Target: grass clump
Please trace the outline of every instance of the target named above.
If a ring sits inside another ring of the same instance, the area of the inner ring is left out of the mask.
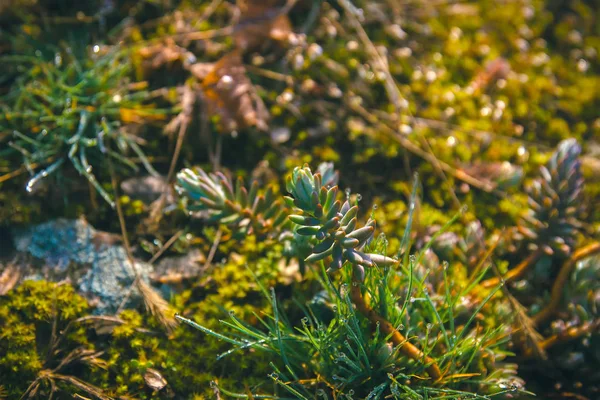
[[[36,48],[39,44],[32,38],[21,38],[14,45],[20,49],[19,53],[1,56],[0,62],[8,73],[2,78],[8,82],[6,93],[0,98],[0,131],[8,134],[2,140],[10,148],[2,152],[4,157],[20,155],[23,164],[15,170],[31,174],[25,188],[29,192],[33,191],[39,182],[63,169],[64,165],[70,163],[77,173],[85,178],[110,205],[114,206],[113,198],[98,180],[97,175],[109,159],[134,171],[140,170],[132,155],[152,174],[157,175],[139,145],[146,142],[136,134],[141,124],[166,119],[166,111],[159,109],[149,101],[152,97],[145,82],[132,83],[129,78],[132,72],[131,56],[127,51],[116,46],[97,45],[86,47],[81,54],[67,45]]]

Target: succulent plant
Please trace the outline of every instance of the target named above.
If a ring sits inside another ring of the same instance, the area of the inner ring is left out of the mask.
[[[566,292],[564,298],[570,302],[578,305],[580,318],[584,320],[588,320],[592,318],[600,318],[600,256],[596,255],[584,259],[576,263],[576,265],[570,279],[565,288]]]
[[[180,193],[185,193],[190,201],[186,205],[189,211],[206,211],[210,219],[234,228],[241,235],[252,234],[274,237],[287,220],[287,214],[284,206],[280,200],[274,198],[273,187],[269,186],[260,194],[258,181],[253,181],[248,191],[245,187],[242,178],[238,178],[235,185],[223,172],[207,173],[200,169],[193,170],[184,168],[177,176],[177,188]]]
[[[579,156],[581,152],[581,148],[575,139],[568,139],[561,142],[547,164],[540,169],[541,177],[535,180],[529,189],[529,203],[531,210],[524,218],[522,223],[519,227],[519,232],[532,242],[535,247],[550,255],[556,252],[566,255],[571,253],[575,244],[575,236],[581,225],[581,198],[583,186],[583,180]]]
[[[330,257],[328,264],[328,271],[335,271],[341,269],[345,262],[349,262],[354,268],[354,272],[360,281],[364,280],[365,272],[364,268],[375,265],[389,265],[398,262],[392,258],[377,254],[363,252],[362,249],[372,240],[375,228],[375,220],[371,219],[362,227],[358,227],[357,217],[358,205],[351,205],[349,200],[342,202],[336,199],[339,190],[337,186],[331,186],[334,180],[327,167],[314,174],[306,164],[303,168],[296,167],[286,182],[286,189],[293,197],[285,197],[286,202],[295,214],[290,215],[289,219],[298,226],[294,231],[299,235],[312,237],[317,241],[312,248],[312,253],[304,260],[308,262],[316,262]]]

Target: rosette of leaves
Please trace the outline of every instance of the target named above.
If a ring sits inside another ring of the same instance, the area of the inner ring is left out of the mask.
[[[70,48],[63,49],[45,48],[34,51],[30,46],[20,43],[19,54],[12,54],[1,57],[0,62],[7,71],[7,81],[11,82],[5,95],[0,98],[0,132],[12,132],[12,136],[8,136],[8,147],[0,155],[4,157],[20,154],[22,159],[22,169],[32,174],[26,185],[27,191],[33,191],[38,183],[70,162],[77,172],[88,180],[102,197],[113,207],[114,201],[98,181],[94,170],[106,164],[107,157],[135,171],[140,168],[128,158],[129,153],[136,155],[151,174],[157,175],[145,156],[135,136],[127,126],[165,118],[165,112],[146,102],[151,96],[144,83],[132,84],[128,81],[132,68],[128,52],[118,47],[96,46],[85,49],[84,55],[77,54]]]
[[[583,187],[583,180],[580,160],[581,148],[575,139],[568,139],[561,142],[547,164],[540,169],[541,177],[535,180],[529,189],[529,203],[531,210],[524,218],[519,228],[519,232],[545,253],[551,255],[557,252],[564,255],[570,254],[575,244],[576,234],[581,226],[580,218],[582,210],[581,203],[581,198]]]
[[[239,235],[255,234],[260,237],[274,237],[281,229],[286,222],[288,215],[281,200],[276,198],[272,185],[260,191],[258,182],[254,180],[248,190],[244,185],[243,179],[239,176],[234,185],[231,179],[221,172],[207,173],[200,169],[185,169],[177,174],[177,187],[180,193],[186,193],[186,206],[189,211],[203,211],[208,214],[209,220],[223,224],[231,228]]]
[[[337,199],[338,187],[329,185],[327,180],[329,176],[320,172],[314,174],[306,164],[303,168],[296,167],[286,181],[286,189],[293,197],[284,197],[288,206],[292,208],[294,213],[288,217],[296,225],[295,232],[299,235],[313,238],[314,244],[309,255],[304,261],[312,263],[330,258],[327,263],[329,272],[341,269],[345,262],[349,262],[353,267],[355,276],[361,281],[365,280],[365,267],[371,267],[375,264],[383,266],[397,263],[394,259],[378,254],[362,252],[362,248],[372,240],[375,228],[375,220],[371,219],[363,226],[359,228],[357,218],[358,206],[350,204],[349,200],[342,202]]]

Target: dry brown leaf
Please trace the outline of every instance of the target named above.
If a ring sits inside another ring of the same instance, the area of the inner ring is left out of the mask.
[[[204,79],[202,84],[207,105],[210,115],[219,115],[222,128],[228,131],[233,131],[239,128],[253,126],[261,130],[267,130],[268,113],[266,108],[246,74],[246,70],[242,62],[241,53],[237,50],[225,55],[214,64],[212,70]]]
[[[194,63],[196,59],[193,53],[184,48],[179,46],[172,40],[167,39],[164,43],[160,43],[150,46],[144,47],[138,50],[138,54],[142,59],[142,64],[145,70],[156,69],[164,65],[171,65],[177,62],[181,62],[185,66]]]
[[[239,24],[240,28],[234,34],[234,39],[237,47],[245,51],[256,49],[261,46],[270,39],[279,42],[286,42],[289,36],[292,32],[292,26],[288,16],[284,14],[278,15],[284,3],[278,0],[238,0],[237,4],[240,10],[241,18]]]

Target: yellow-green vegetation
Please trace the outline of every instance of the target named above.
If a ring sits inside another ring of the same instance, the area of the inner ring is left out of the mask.
[[[43,399],[52,393],[52,379],[58,386],[58,398],[70,398],[69,392],[85,395],[86,390],[66,378],[81,380],[107,397],[132,396],[136,398],[169,398],[174,394],[182,398],[190,398],[194,395],[204,398],[212,393],[210,382],[215,380],[228,386],[236,386],[242,378],[249,387],[257,385],[267,373],[268,366],[261,356],[248,353],[242,357],[218,362],[217,355],[227,351],[227,345],[214,338],[199,338],[191,330],[179,329],[169,335],[154,318],[132,310],[125,310],[116,317],[90,316],[88,303],[67,284],[58,284],[41,281],[28,281],[2,299],[0,307],[0,319],[3,329],[0,339],[0,376],[10,397],[20,397],[37,378],[41,384],[36,395]],[[276,270],[265,269],[260,265],[273,265],[275,260],[281,260],[281,253],[273,249],[263,258],[255,245],[249,244],[241,249],[244,255],[221,266],[199,288],[187,290],[172,298],[173,307],[185,311],[185,315],[213,328],[218,328],[218,320],[234,313],[242,318],[251,318],[262,302],[255,277],[265,285],[276,285]],[[144,377],[148,369],[157,370],[168,383],[168,388],[154,394]],[[243,266],[247,263],[257,265],[257,276]],[[204,291],[203,300],[195,300],[194,292]]]
[[[342,0],[93,0],[8,0],[0,8],[0,398],[231,398],[332,399],[531,398],[599,399],[600,221],[600,18],[595,0],[426,1]],[[117,278],[126,261],[132,291],[112,287],[112,307],[104,307],[88,293],[105,298],[108,278]],[[65,226],[89,224],[94,237],[51,228],[58,219]],[[44,238],[30,237],[42,225]]]

